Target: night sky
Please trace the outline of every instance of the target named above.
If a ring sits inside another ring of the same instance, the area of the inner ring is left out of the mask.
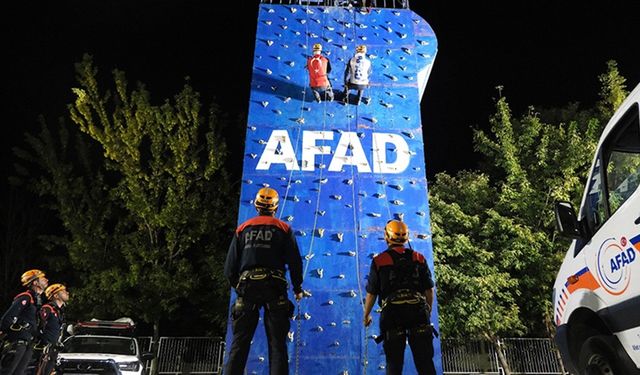
[[[45,2],[11,2],[4,5],[1,27],[4,73],[2,81],[3,105],[2,174],[13,173],[11,148],[22,143],[23,132],[37,130],[37,116],[42,113],[51,125],[59,116],[67,114],[66,104],[73,100],[70,88],[75,85],[73,65],[88,51],[104,75],[116,68],[126,71],[129,82],[144,82],[158,103],[180,90],[187,75],[205,105],[214,100],[234,118],[247,111],[258,1],[232,1],[160,0],[93,1],[66,0]],[[477,156],[472,153],[471,126],[486,128],[498,85],[505,87],[503,92],[517,114],[531,104],[546,107],[577,101],[591,106],[597,99],[598,86],[597,75],[605,71],[607,59],[616,59],[630,89],[640,82],[640,10],[638,1],[599,2],[595,5],[576,1],[496,1],[475,3],[413,0],[410,7],[427,20],[436,32],[439,50],[422,105],[428,178],[441,171],[453,172],[475,166]]]

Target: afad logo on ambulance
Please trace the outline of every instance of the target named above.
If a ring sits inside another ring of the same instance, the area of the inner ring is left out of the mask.
[[[626,238],[622,237],[619,243],[616,239],[610,238],[604,241],[601,245],[597,255],[598,269],[597,273],[600,281],[600,285],[609,293],[613,295],[619,295],[625,292],[629,285],[631,277],[631,271],[629,266],[638,259],[634,247],[627,247],[629,244]]]

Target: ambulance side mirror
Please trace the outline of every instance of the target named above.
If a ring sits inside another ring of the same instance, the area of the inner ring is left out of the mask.
[[[586,237],[577,218],[575,210],[570,202],[558,201],[555,206],[556,226],[558,231],[562,236],[574,239],[579,239]]]

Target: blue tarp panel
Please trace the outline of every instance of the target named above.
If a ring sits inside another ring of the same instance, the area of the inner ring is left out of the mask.
[[[436,36],[425,20],[408,10],[302,6],[260,5],[243,168],[243,179],[238,224],[255,215],[252,199],[259,188],[270,185],[282,196],[278,216],[292,225],[304,259],[304,289],[312,295],[300,302],[301,318],[292,322],[289,346],[291,373],[306,374],[383,373],[385,360],[381,345],[375,344],[372,337],[378,334],[379,313],[373,312],[374,324],[365,330],[362,319],[366,280],[373,255],[384,250],[383,227],[389,219],[400,218],[409,225],[413,249],[424,253],[433,271],[432,248],[423,142],[419,103],[437,50]],[[364,101],[356,106],[354,90],[350,104],[342,104],[343,74],[346,65],[359,44],[366,44],[373,69],[370,88],[364,91]],[[310,89],[306,61],[314,43],[321,43],[333,69],[329,75],[337,98],[332,102],[316,102]],[[247,366],[247,374],[268,374],[268,352],[264,328],[260,322],[253,342]],[[434,339],[436,365],[441,373],[439,341]],[[413,362],[407,349],[405,373],[413,373]],[[437,302],[431,318],[437,327]],[[232,339],[229,326],[227,349]]]

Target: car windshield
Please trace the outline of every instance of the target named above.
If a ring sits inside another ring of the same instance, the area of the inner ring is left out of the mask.
[[[136,347],[134,339],[122,337],[90,337],[88,336],[80,337],[75,336],[68,339],[65,343],[64,352],[69,353],[101,353],[108,354],[131,355],[136,355]]]

